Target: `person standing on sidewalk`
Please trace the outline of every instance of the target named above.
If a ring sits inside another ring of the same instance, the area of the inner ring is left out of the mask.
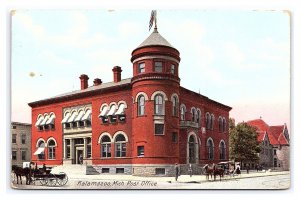
[[[175,167],[175,179],[177,182],[179,175],[180,177],[180,169],[178,164],[176,162]]]

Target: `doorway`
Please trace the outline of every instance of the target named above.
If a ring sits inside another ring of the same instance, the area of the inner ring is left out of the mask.
[[[76,148],[76,164],[84,164],[82,163],[80,161],[80,157],[82,157],[82,161],[83,163],[83,149],[81,148]]]

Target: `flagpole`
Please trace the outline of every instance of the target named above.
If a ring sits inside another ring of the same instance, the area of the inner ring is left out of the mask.
[[[154,20],[155,23],[155,27],[154,28],[157,32],[157,11],[155,9],[155,19],[154,17],[155,21]]]

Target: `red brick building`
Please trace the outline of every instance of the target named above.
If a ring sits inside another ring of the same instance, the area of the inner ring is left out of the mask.
[[[46,163],[47,165],[78,164],[81,160],[101,173],[122,173],[140,175],[170,175],[174,173],[174,164],[179,162],[184,170],[185,164],[191,163],[196,170],[199,165],[228,159],[228,124],[230,107],[180,86],[179,70],[180,52],[159,34],[156,27],[152,34],[132,52],[131,61],[133,65],[133,77],[128,79],[121,79],[122,68],[117,66],[112,69],[114,82],[102,83],[101,79],[95,79],[90,87],[88,83],[89,77],[84,74],[80,76],[81,90],[75,91],[51,98],[29,103],[32,109],[32,146],[33,152],[32,159],[39,164]]]
[[[273,126],[268,125],[265,121],[260,118],[260,119],[251,120],[247,122],[247,124],[256,128],[258,135],[258,140],[260,144],[261,151],[259,155],[259,164],[267,168],[277,169],[284,170],[289,170],[290,166],[289,165],[289,135],[288,130],[286,124],[283,125]]]

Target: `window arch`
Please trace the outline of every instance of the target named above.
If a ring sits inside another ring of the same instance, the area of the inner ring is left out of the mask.
[[[46,145],[45,141],[41,138],[37,141],[36,147],[40,148],[44,148],[43,149],[41,152],[41,153],[38,154],[38,159],[40,160],[44,160],[45,158],[45,154],[44,149],[46,146]]]
[[[218,121],[219,132],[223,132],[223,121],[222,117],[219,116]]]
[[[194,122],[196,121],[196,111],[194,107],[192,107],[191,110],[192,120],[191,118],[192,122]]]
[[[124,135],[120,133],[115,136],[114,135],[115,149],[115,157],[126,157],[126,139]]]
[[[168,99],[166,94],[162,91],[155,91],[151,96],[151,100],[154,100],[156,95],[159,94],[161,94],[162,95],[164,100],[167,101]]]
[[[197,122],[199,127],[201,127],[201,110],[199,109],[197,109],[197,111],[196,115],[197,113],[196,117],[197,115],[196,122]]]
[[[183,122],[184,121],[186,117],[185,118],[186,114],[186,106],[183,104],[181,104],[180,109],[180,118]]]
[[[173,97],[172,95],[172,112],[173,116],[178,116],[178,98],[175,94]]]
[[[47,144],[48,152],[48,159],[55,159],[56,157],[56,144],[55,140],[51,139],[49,139],[47,143],[48,145]]]
[[[111,157],[111,137],[105,134],[100,138],[101,150],[101,157],[103,158],[107,158]]]
[[[145,96],[141,94],[142,95],[139,95],[137,100],[138,110],[138,116],[141,116],[145,115]]]
[[[214,158],[214,146],[212,138],[209,138],[207,141],[207,156],[208,160],[213,160]]]
[[[206,129],[209,130],[211,126],[211,115],[207,112],[205,117],[206,123]]]
[[[224,116],[223,119],[223,125],[222,126],[223,132],[226,132],[226,120]]]
[[[215,118],[213,114],[211,114],[211,118],[210,119],[211,121],[210,126],[211,124],[210,129],[211,130],[215,129],[214,128],[214,124]]]
[[[220,158],[219,156],[220,160],[225,160],[226,154],[226,146],[224,141],[222,140],[221,139],[219,146],[219,150]]]
[[[154,114],[159,115],[163,115],[164,113],[164,99],[162,94],[157,94],[154,98]]]

